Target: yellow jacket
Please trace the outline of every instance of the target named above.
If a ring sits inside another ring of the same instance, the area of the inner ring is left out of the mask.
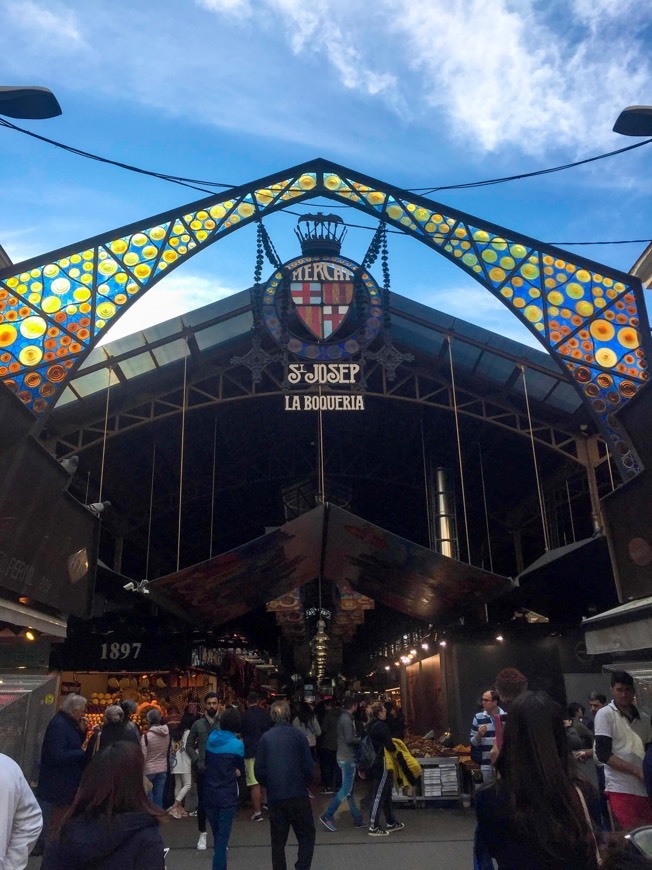
[[[385,762],[387,770],[392,772],[396,787],[399,791],[402,787],[414,785],[421,776],[422,770],[418,760],[411,755],[404,742],[397,738],[393,738],[393,742],[397,750],[393,754],[386,749],[384,751]]]

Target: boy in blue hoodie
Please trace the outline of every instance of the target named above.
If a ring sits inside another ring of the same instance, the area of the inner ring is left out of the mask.
[[[240,729],[240,715],[236,709],[230,708],[225,711],[220,720],[221,730],[212,731],[206,744],[205,769],[203,780],[204,793],[203,798],[207,817],[212,829],[214,838],[214,855],[212,870],[226,870],[226,862],[227,848],[234,817],[239,804],[239,792],[238,779],[244,768],[244,745],[236,736]]]

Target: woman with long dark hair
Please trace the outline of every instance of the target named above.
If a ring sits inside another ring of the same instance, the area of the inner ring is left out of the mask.
[[[298,706],[297,710],[297,714],[293,720],[292,725],[303,733],[307,738],[311,753],[314,761],[316,761],[317,753],[316,746],[317,738],[321,736],[321,730],[318,719],[309,703],[305,701],[301,701]]]
[[[79,788],[72,804],[62,821],[61,827],[47,846],[41,870],[81,870],[92,866],[94,870],[164,870],[164,849],[158,822],[167,815],[152,804],[146,797],[143,782],[144,763],[141,749],[132,741],[119,741],[95,755],[83,774]]]
[[[479,792],[476,799],[479,839],[498,863],[499,870],[593,870],[597,867],[597,845],[586,806],[591,786],[573,770],[567,742],[561,707],[543,692],[526,692],[513,701],[506,722],[502,749],[496,764],[498,779],[492,786]]]

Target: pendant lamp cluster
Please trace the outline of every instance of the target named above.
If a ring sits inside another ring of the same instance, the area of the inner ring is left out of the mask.
[[[313,658],[313,669],[318,683],[325,677],[326,664],[329,648],[330,640],[325,630],[326,624],[324,620],[320,618],[317,623],[317,630],[311,643]]]

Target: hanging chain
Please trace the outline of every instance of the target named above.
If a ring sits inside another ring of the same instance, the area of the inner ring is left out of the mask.
[[[390,275],[388,261],[388,253],[386,225],[384,223],[380,225],[382,230],[381,237],[381,259],[383,278],[382,298],[383,320],[385,330],[389,331],[391,327],[390,302]]]
[[[261,285],[263,261],[264,261],[263,248],[263,227],[260,221],[257,226],[256,247],[256,256],[254,274],[254,284],[251,291],[252,303],[253,328],[254,332],[259,335],[262,331],[262,289]]]

